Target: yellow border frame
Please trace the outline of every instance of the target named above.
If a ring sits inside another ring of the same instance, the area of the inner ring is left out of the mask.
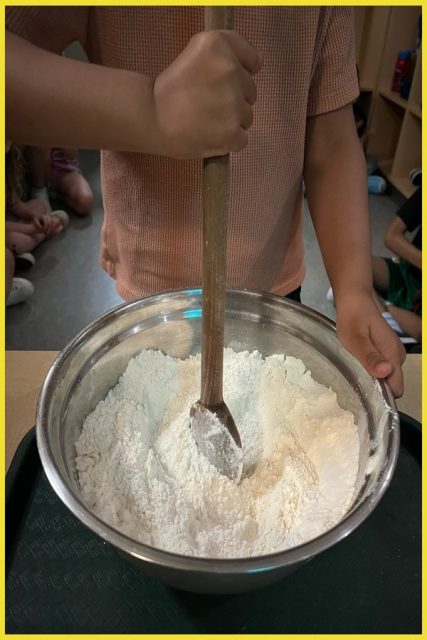
[[[191,1],[164,0],[135,2],[128,1],[114,2],[107,0],[97,3],[80,0],[59,1],[43,0],[32,2],[21,0],[1,0],[1,50],[3,54],[1,68],[2,106],[2,119],[1,124],[3,145],[5,140],[5,84],[4,44],[5,6],[46,6],[73,5],[128,6],[132,5],[143,6],[161,5],[166,6],[199,6],[203,3]],[[145,638],[155,640],[159,638],[189,638],[206,637],[221,640],[226,636],[218,634],[131,634],[123,635],[109,634],[108,636],[100,634],[56,634],[48,635],[36,634],[20,635],[5,634],[5,585],[3,580],[1,587],[1,601],[0,636],[6,638],[44,640],[68,639],[75,636],[89,640],[93,638]],[[1,415],[2,438],[0,438],[0,470],[4,479],[5,475],[5,317],[3,313],[1,321],[2,338],[1,347],[2,354],[0,370],[1,392],[0,403],[3,408]],[[423,6],[427,6],[427,0],[415,2],[392,2],[384,0],[356,0],[352,2],[334,2],[330,0],[316,1],[312,0],[304,6],[325,6],[329,5],[354,6]],[[369,635],[353,634],[319,634],[315,636],[310,634],[257,634],[256,638],[265,639],[273,637],[280,637],[301,640],[315,637],[323,639],[336,638],[365,638]],[[268,2],[261,0],[249,0],[245,2],[238,1],[233,4],[237,6],[259,5],[274,6],[296,6],[300,3],[284,0],[272,0]],[[376,639],[392,638],[396,640],[413,637],[424,637],[425,603],[426,598],[423,598],[422,614],[423,624],[423,633],[418,635],[400,634],[391,635],[385,634],[374,635]],[[1,283],[1,295],[4,300],[4,279],[5,261],[4,222],[0,227],[0,248],[3,272]],[[425,105],[427,90],[425,82],[427,47],[423,47],[422,86],[422,100]],[[2,512],[1,541],[3,577],[5,574],[5,562],[4,508]],[[425,516],[426,475],[423,473],[423,511],[422,526],[425,533]],[[424,373],[425,360],[423,357],[422,368],[422,397],[427,396],[427,384]],[[427,131],[422,128],[422,140],[423,158],[427,148]],[[1,482],[0,504],[5,504],[5,485]],[[210,0],[209,5],[228,5],[227,0]],[[422,412],[423,424],[427,417],[427,409],[423,402]],[[424,534],[423,537],[423,551],[422,570],[425,577]],[[423,335],[427,332],[427,320],[424,314],[423,323]],[[426,459],[427,446],[423,438],[423,459]],[[1,154],[1,170],[4,177],[4,154]],[[423,240],[426,248],[427,230],[424,225]],[[423,269],[427,268],[426,250],[423,259]],[[255,637],[248,634],[238,634],[242,637],[248,638]],[[2,180],[2,194],[4,203],[4,180]],[[427,200],[424,192],[423,207]],[[423,589],[426,582],[423,578]]]

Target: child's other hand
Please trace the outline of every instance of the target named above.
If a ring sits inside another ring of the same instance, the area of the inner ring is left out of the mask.
[[[361,293],[353,295],[349,294],[335,301],[337,313],[337,329],[338,335],[344,347],[356,357],[370,374],[378,378],[386,378],[395,397],[399,397],[404,393],[402,367],[406,354],[403,346],[397,336],[388,325],[377,308],[372,297],[367,293]]]
[[[242,37],[234,31],[212,31],[195,35],[184,50],[165,71],[158,76],[154,84],[154,102],[155,118],[161,154],[179,158],[209,157],[243,149],[247,143],[247,130],[252,124],[252,107],[256,99],[256,87],[252,77],[261,68],[261,61],[257,51]]]

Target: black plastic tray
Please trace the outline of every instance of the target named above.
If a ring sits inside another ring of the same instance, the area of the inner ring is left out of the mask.
[[[42,469],[36,447],[34,428],[24,439],[18,449],[6,478],[6,633],[370,633],[421,633],[421,425],[401,413],[402,445],[396,472],[389,489],[373,514],[352,535],[275,585],[255,592],[230,596],[211,596],[191,594],[172,589],[145,575],[79,522],[63,505],[51,488]]]

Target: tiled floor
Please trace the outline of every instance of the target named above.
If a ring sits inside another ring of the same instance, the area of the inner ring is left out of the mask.
[[[96,198],[94,211],[90,218],[81,219],[72,216],[69,227],[61,236],[40,246],[35,252],[37,263],[26,276],[33,282],[36,292],[29,302],[7,309],[6,318],[6,349],[60,350],[85,326],[107,310],[123,302],[115,291],[114,282],[101,268],[98,263],[100,229],[102,224],[102,202],[100,192],[99,165],[98,153],[85,151],[81,156],[81,163],[85,174],[94,188]],[[305,236],[307,272],[302,291],[302,301],[334,319],[334,305],[326,301],[325,295],[328,288],[328,283],[309,214],[305,212]],[[369,201],[374,253],[384,254],[383,237],[386,228],[401,200],[399,196],[371,195]]]

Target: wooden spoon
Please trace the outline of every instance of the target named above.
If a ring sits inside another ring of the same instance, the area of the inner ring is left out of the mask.
[[[210,158],[203,160],[203,304],[202,327],[201,382],[201,399],[193,405],[190,411],[190,419],[194,437],[201,451],[212,465],[216,467],[221,473],[237,483],[241,480],[243,465],[243,456],[240,436],[231,414],[223,399],[223,373],[224,317],[226,263],[228,199],[228,173],[229,155]],[[233,28],[233,11],[231,7],[205,7],[205,30],[228,29]]]

